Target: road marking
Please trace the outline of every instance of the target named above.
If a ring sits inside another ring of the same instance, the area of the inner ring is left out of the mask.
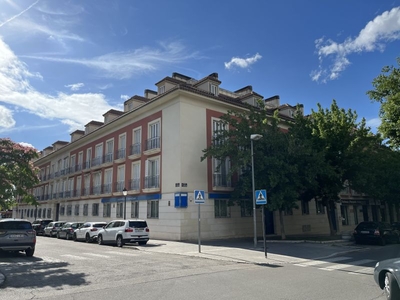
[[[374,268],[372,267],[369,267],[360,269],[350,272],[349,273],[349,274],[354,275],[373,275],[374,271]]]
[[[338,264],[331,266],[323,268],[319,268],[319,269],[328,271],[344,269],[362,265],[369,263],[374,261],[375,260],[365,259],[364,260],[354,261],[352,261],[347,264]]]
[[[310,266],[314,266],[322,264],[336,262],[351,259],[351,257],[335,257],[324,260],[312,260],[304,263],[294,264],[297,266],[306,267]]]
[[[137,256],[137,254],[135,254],[128,252],[130,253],[124,252],[112,251],[108,251],[109,254],[115,255],[128,256],[132,257],[133,256]]]
[[[93,253],[82,253],[82,254],[96,257],[103,258],[110,258],[110,256],[106,255],[99,254]]]
[[[60,256],[74,259],[78,260],[82,260],[89,259],[81,256],[77,256],[68,254],[63,254],[65,255],[60,255]]]

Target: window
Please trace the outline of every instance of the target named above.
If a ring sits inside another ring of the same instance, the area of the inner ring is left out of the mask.
[[[105,203],[103,206],[103,217],[110,217],[111,215],[111,203]]]
[[[82,193],[86,196],[89,195],[90,191],[90,174],[88,174],[84,176],[84,193]]]
[[[165,85],[161,86],[159,88],[159,94],[161,94],[165,92]]]
[[[72,214],[72,205],[67,205],[67,216],[71,216]]]
[[[231,187],[231,179],[229,174],[230,170],[230,160],[228,157],[223,160],[221,160],[214,158],[213,161],[213,186],[216,187]]]
[[[118,152],[117,157],[118,159],[122,159],[126,157],[126,134],[123,134],[119,136],[118,148]]]
[[[125,217],[124,216],[124,202],[120,202],[118,203],[117,204],[116,217],[119,218]]]
[[[116,190],[117,192],[121,192],[125,187],[125,165],[119,165],[117,171],[117,185]]]
[[[133,134],[133,143],[131,147],[131,155],[137,155],[141,153],[141,128],[136,128],[138,129],[134,129]]]
[[[76,160],[76,156],[74,155],[72,155],[70,159],[70,166],[71,172],[75,172]]]
[[[140,162],[136,163],[133,163],[132,166],[132,177],[130,189],[131,190],[139,191],[140,189]]]
[[[38,218],[41,218],[41,214],[42,210],[40,207],[38,210]]]
[[[91,167],[92,153],[92,148],[88,148],[87,150],[86,157],[85,169],[89,168]]]
[[[83,152],[79,152],[78,157],[78,162],[77,166],[76,171],[81,171],[83,166]]]
[[[139,202],[137,201],[132,201],[131,204],[131,218],[138,218],[139,214]]]
[[[77,177],[76,186],[76,196],[78,196],[78,198],[81,194],[81,176],[79,176]]]
[[[307,201],[302,200],[301,203],[302,214],[304,215],[308,215],[309,213],[309,202]]]
[[[114,161],[113,160],[114,145],[114,141],[112,140],[108,140],[106,143],[106,150],[105,161],[106,163]]]
[[[95,158],[93,159],[92,166],[96,166],[102,164],[103,162],[102,155],[103,157],[103,145],[101,144],[99,144],[95,146]]]
[[[88,216],[88,204],[84,204],[83,207],[83,216]]]
[[[48,208],[47,211],[47,218],[51,218],[51,208]]]
[[[159,188],[159,158],[155,158],[157,159],[150,159],[146,160],[145,171],[145,188]]]
[[[65,215],[65,207],[63,204],[60,208],[60,215]]]
[[[101,172],[98,172],[93,174],[93,194],[96,195],[101,194]]]
[[[253,216],[253,212],[252,201],[248,200],[241,200],[240,204],[241,208],[241,217],[249,217]]]
[[[112,169],[107,169],[106,171],[105,169],[104,180],[104,188],[103,193],[111,193],[112,191]]]
[[[148,137],[146,150],[148,150],[160,148],[160,123],[158,120],[157,122],[151,123],[149,124],[148,133]]]
[[[149,218],[158,218],[159,216],[159,200],[150,200],[152,201],[148,201],[147,216]]]
[[[219,199],[215,199],[214,201],[215,217],[218,218],[225,218],[230,217],[230,209],[228,205],[228,200]]]
[[[218,86],[210,83],[210,90],[211,94],[216,95],[218,95]]]
[[[213,144],[216,145],[221,145],[223,142],[223,138],[219,136],[223,135],[223,134],[226,129],[226,124],[224,124],[221,120],[213,119],[212,123],[213,127],[212,126],[213,133],[212,131],[213,139]]]
[[[99,205],[98,203],[94,203],[93,205],[92,203],[92,216],[98,216],[99,214]]]
[[[323,201],[316,201],[318,200],[315,201],[316,205],[316,213],[319,214],[325,214],[325,208],[322,202]]]
[[[80,205],[78,204],[75,205],[74,214],[75,216],[79,216],[79,211]]]
[[[286,208],[284,211],[284,215],[287,215],[285,216],[289,215],[293,215],[293,209],[291,208]]]
[[[348,207],[345,205],[341,205],[341,213],[342,221],[342,225],[349,225],[348,214]]]

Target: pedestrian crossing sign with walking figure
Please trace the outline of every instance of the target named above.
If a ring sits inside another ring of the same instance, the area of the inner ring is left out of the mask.
[[[196,204],[200,204],[205,203],[205,194],[204,190],[195,190],[194,192],[194,196],[195,202]]]
[[[266,190],[256,190],[255,192],[255,196],[256,204],[258,205],[262,205],[267,204],[267,197]]]

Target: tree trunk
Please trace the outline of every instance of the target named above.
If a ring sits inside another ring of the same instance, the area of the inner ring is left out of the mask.
[[[281,239],[284,240],[286,239],[285,229],[284,226],[283,216],[283,212],[280,208],[279,210],[279,215],[280,223],[281,235]]]
[[[327,208],[327,213],[328,219],[330,230],[330,235],[333,236],[337,233],[333,226],[332,213],[333,211],[334,213],[334,202],[328,200],[326,208]]]

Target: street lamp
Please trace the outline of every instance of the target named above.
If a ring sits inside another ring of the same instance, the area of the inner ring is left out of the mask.
[[[259,134],[253,134],[250,136],[251,142],[251,149],[252,169],[252,184],[253,204],[253,212],[254,240],[254,246],[256,249],[257,245],[257,239],[256,220],[256,209],[255,190],[254,170],[254,163],[253,144],[253,140],[260,140],[263,136]]]
[[[124,220],[126,220],[126,201],[127,191],[125,187],[122,192],[124,196]]]

